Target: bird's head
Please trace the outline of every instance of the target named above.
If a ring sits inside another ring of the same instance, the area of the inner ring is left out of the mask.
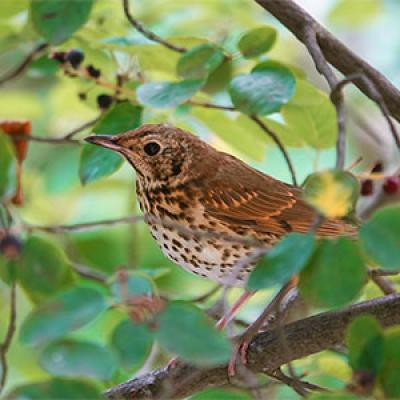
[[[147,124],[136,129],[117,135],[110,136],[98,135],[89,136],[85,140],[90,143],[118,152],[133,166],[138,175],[138,179],[147,186],[156,187],[163,184],[174,185],[181,183],[188,179],[195,177],[197,171],[191,167],[201,159],[203,152],[209,147],[203,142],[193,135],[178,128],[162,124]]]

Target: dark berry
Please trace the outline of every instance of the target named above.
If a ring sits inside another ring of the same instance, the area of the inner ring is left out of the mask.
[[[83,92],[80,92],[78,95],[80,100],[85,101],[87,98],[87,94]]]
[[[380,162],[376,163],[376,164],[372,170],[373,173],[379,173],[383,171],[383,164]]]
[[[393,177],[389,177],[385,179],[383,187],[384,192],[388,194],[395,194],[399,191],[400,185],[400,177],[394,176]]]
[[[105,109],[109,108],[113,101],[113,99],[110,95],[102,94],[97,97],[97,102],[98,106],[102,109]]]
[[[74,69],[77,69],[84,59],[84,55],[82,51],[75,49],[73,49],[69,51],[66,56],[67,61],[69,62]]]
[[[361,183],[361,195],[366,196],[368,196],[372,194],[374,189],[373,181],[369,179],[365,180]]]
[[[88,75],[94,78],[99,78],[101,74],[101,73],[100,69],[95,68],[93,65],[88,65],[86,68]]]
[[[17,258],[21,251],[22,245],[19,239],[12,235],[6,235],[0,242],[0,254],[3,254],[6,258],[11,259]]]
[[[50,54],[50,58],[55,60],[61,63],[64,63],[66,60],[66,52],[60,51],[56,51]]]

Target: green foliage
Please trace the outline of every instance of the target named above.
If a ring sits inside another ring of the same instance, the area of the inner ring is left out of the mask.
[[[76,380],[60,378],[53,378],[48,380],[19,386],[6,396],[6,400],[36,400],[51,399],[80,400],[84,398],[94,400],[103,398],[100,389],[96,386],[88,382],[81,380]]]
[[[93,5],[93,0],[80,0],[79,2],[67,0],[32,0],[30,10],[31,20],[36,31],[46,40],[53,44],[58,44],[66,40],[84,24],[85,24],[89,17],[91,9]]]
[[[122,158],[114,152],[100,147],[88,144],[83,147],[80,160],[79,173],[82,184],[86,184],[97,180],[113,173],[119,169],[123,162]],[[111,135],[121,133],[136,128],[140,125],[141,121],[142,107],[135,106],[128,102],[123,102],[115,105],[106,113],[94,127],[92,131],[98,134]]]
[[[398,329],[387,333],[385,339],[384,348],[384,352],[383,367],[381,372],[379,376],[384,392],[385,396],[388,398],[398,398],[400,395],[400,386],[399,377],[398,373],[400,369],[400,333]]]
[[[347,216],[353,212],[360,192],[360,186],[358,180],[350,173],[346,171],[331,170],[318,172],[308,176],[304,184],[304,195],[305,200],[323,215],[329,218],[334,218]]]
[[[178,82],[153,82],[144,84],[138,87],[137,92],[137,99],[141,104],[156,108],[168,108],[175,107],[187,101],[199,90],[204,83],[204,80],[195,79],[190,80],[186,80]]]
[[[286,236],[265,255],[252,272],[249,277],[247,285],[249,290],[255,290],[274,287],[283,285],[288,282],[291,277],[299,272],[304,267],[314,251],[314,235],[308,234],[291,233]]]
[[[367,273],[366,268],[360,254],[357,244],[349,239],[343,238],[337,239],[321,240],[307,265],[300,273],[300,281],[299,285],[301,293],[306,300],[317,306],[324,307],[336,307],[345,305],[356,298],[359,294],[367,279]]]
[[[364,250],[369,257],[384,269],[393,270],[398,270],[400,266],[400,207],[396,206],[379,209],[368,221],[363,224],[360,230],[360,234],[361,244]]]
[[[346,344],[349,350],[349,363],[354,371],[368,371],[377,374],[382,366],[384,346],[384,338],[382,329],[374,317],[367,316],[361,316],[352,321],[347,331]]]
[[[70,265],[62,249],[53,241],[41,236],[31,236],[25,241],[21,255],[16,267],[19,282],[33,299],[42,300],[73,284],[73,279]]]
[[[194,395],[190,397],[190,400],[213,400],[217,399],[222,400],[249,400],[252,398],[248,394],[242,393],[236,391],[220,389],[208,389],[204,391]]]
[[[112,379],[111,378],[116,368],[116,360],[113,354],[106,348],[98,344],[68,339],[63,339],[49,344],[42,350],[39,361],[42,367],[50,373],[58,376],[75,377],[90,377],[102,380]]]
[[[8,197],[14,193],[16,185],[16,162],[14,154],[14,150],[11,142],[6,135],[2,134],[0,129],[0,200],[4,197]]]
[[[106,309],[107,305],[101,292],[93,288],[79,287],[75,287],[64,292],[59,293],[33,311],[25,320],[21,328],[20,337],[21,341],[32,346],[48,342],[51,340],[62,337],[68,332],[78,329],[96,318],[100,313]]]
[[[250,74],[242,74],[234,77],[230,84],[229,91],[232,102],[238,110],[250,115],[267,115],[279,111],[283,105],[287,103],[294,93],[295,87],[295,79],[291,71],[283,66],[271,65],[256,67],[252,70]]]
[[[277,38],[277,34],[276,30],[272,27],[268,26],[264,26],[251,30],[243,35],[238,44],[238,47],[240,51],[245,58],[249,58],[256,57],[268,51],[272,48],[275,43]]]
[[[135,324],[127,319],[119,323],[115,328],[112,334],[111,345],[118,357],[120,365],[126,370],[129,371],[135,370],[141,367],[149,355],[153,345],[153,334],[147,326]]]
[[[158,328],[156,336],[161,345],[168,351],[193,364],[203,366],[211,366],[225,363],[229,360],[231,352],[231,345],[227,338],[221,332],[216,329],[211,321],[198,308],[191,304],[178,301],[174,301],[169,303],[165,309],[157,318]]]
[[[207,77],[224,61],[224,55],[222,50],[211,44],[202,44],[191,49],[182,55],[177,64],[177,74],[186,79],[202,79]]]

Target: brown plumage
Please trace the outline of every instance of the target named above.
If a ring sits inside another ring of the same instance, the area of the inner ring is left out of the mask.
[[[124,156],[137,171],[137,192],[142,211],[149,217],[148,223],[151,233],[165,254],[177,264],[195,273],[215,280],[221,283],[242,286],[255,261],[244,266],[233,281],[229,277],[232,270],[240,260],[251,255],[255,248],[255,244],[244,243],[243,238],[250,237],[267,246],[271,246],[288,232],[307,232],[315,220],[316,212],[302,200],[301,189],[275,179],[252,168],[231,155],[216,150],[193,135],[180,129],[164,125],[145,125],[137,129],[115,136],[91,136],[87,140],[92,143],[115,150]],[[318,229],[316,234],[322,237],[344,235],[354,235],[355,229],[352,225],[337,219],[326,220]],[[214,236],[199,235],[198,232],[214,233]],[[231,237],[243,239],[235,241]]]

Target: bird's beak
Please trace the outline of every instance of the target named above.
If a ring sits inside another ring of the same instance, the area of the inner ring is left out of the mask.
[[[117,136],[105,135],[92,135],[85,138],[85,141],[89,143],[93,144],[109,149],[119,152],[123,149],[122,148],[117,142],[118,137]]]

